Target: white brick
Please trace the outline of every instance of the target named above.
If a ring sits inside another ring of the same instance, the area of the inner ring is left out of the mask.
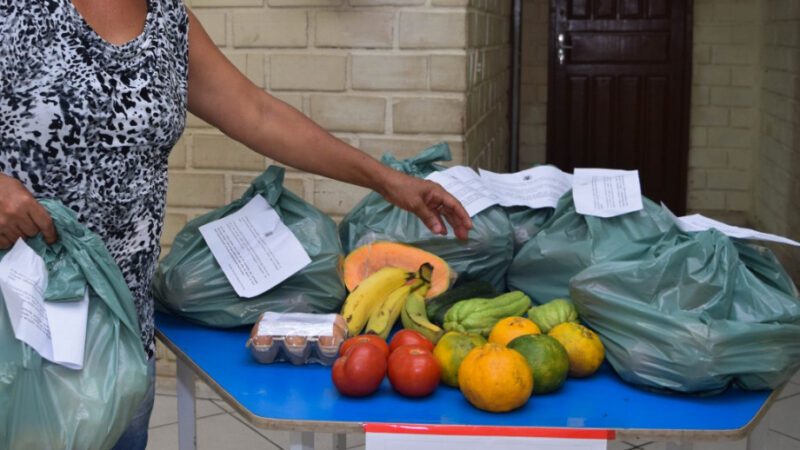
[[[193,12],[213,42],[218,46],[222,46],[226,45],[226,14],[220,11],[198,10]]]
[[[707,126],[722,126],[728,124],[728,108],[716,107],[710,106],[712,107],[696,107],[691,110],[691,121],[692,125]]]
[[[423,90],[427,88],[427,62],[425,56],[375,55],[352,55],[352,85],[353,89],[374,90]]]
[[[399,99],[393,104],[394,131],[400,133],[462,133],[464,129],[464,102],[460,100],[424,98]]]
[[[729,106],[750,106],[754,105],[754,89],[747,87],[711,87],[710,94],[710,101],[712,105]]]
[[[307,90],[330,91],[344,91],[346,81],[346,64],[347,58],[343,56],[323,55],[272,55],[270,63],[270,88],[278,90]]]
[[[401,6],[407,6],[424,5],[426,0],[350,0],[349,2],[351,6],[380,6],[384,5]]]
[[[349,47],[372,48],[390,48],[393,43],[393,31],[394,17],[393,13],[375,12],[354,12],[322,11],[316,13],[316,45],[320,47]]]
[[[231,169],[264,171],[268,163],[268,159],[226,136],[198,134],[193,137],[193,167],[208,169]]]
[[[169,155],[168,162],[168,167],[171,169],[181,169],[186,167],[187,157],[187,141],[188,137],[185,133],[178,141],[171,151]]]
[[[422,150],[442,141],[441,139],[426,139],[422,140],[416,139],[390,138],[361,138],[359,148],[368,153],[377,159],[388,153],[401,160],[409,158],[416,155]],[[460,164],[463,160],[463,142],[448,141],[453,159],[452,164]]]
[[[458,55],[434,55],[430,57],[431,63],[431,70],[430,85],[432,90],[461,92],[467,89],[467,60],[466,56]]]
[[[234,46],[239,47],[305,47],[307,43],[307,16],[305,11],[285,10],[270,10],[266,13],[248,12],[235,13],[233,18],[234,30]]]
[[[268,0],[268,5],[282,7],[282,6],[291,7],[320,6],[340,6],[344,0]]]
[[[314,186],[314,204],[323,211],[328,214],[333,214],[344,215],[351,211],[360,200],[370,192],[368,189],[363,188],[328,179],[320,179],[315,181]]]
[[[263,54],[255,53],[233,53],[227,52],[226,56],[237,68],[241,72],[247,76],[249,80],[253,82],[256,85],[263,88],[265,85],[265,74],[264,70],[265,62],[265,57]]]
[[[719,191],[696,191],[694,192],[689,192],[687,200],[687,208],[693,210],[721,210],[725,209],[725,192]]]
[[[162,245],[171,245],[173,242],[175,237],[178,233],[187,223],[187,216],[183,214],[167,213],[165,216],[164,226],[162,231],[161,242]]]
[[[253,6],[263,6],[263,0],[187,0],[187,5],[193,8],[204,7],[230,7]],[[192,11],[196,14],[198,11]]]
[[[386,100],[382,98],[357,96],[311,95],[311,119],[330,131],[369,132],[383,133],[385,128],[385,114]]]
[[[402,12],[400,16],[400,48],[465,48],[467,40],[466,14],[459,12]]]
[[[730,190],[745,190],[749,188],[750,182],[748,173],[744,171],[733,170],[729,170],[707,170],[707,186],[709,189]]]
[[[201,174],[171,173],[169,176],[169,187],[167,195],[167,203],[172,206],[203,207],[213,208],[225,205],[225,177],[221,174]]]

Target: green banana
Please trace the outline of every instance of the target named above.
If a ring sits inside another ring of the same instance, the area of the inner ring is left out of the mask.
[[[390,294],[417,276],[413,273],[400,268],[390,267],[384,267],[362,281],[347,297],[342,307],[341,314],[347,323],[349,336],[354,336],[360,334],[374,310],[381,305]]]
[[[419,332],[435,344],[444,333],[442,328],[429,321],[426,310],[425,296],[427,289],[423,293],[418,289],[410,294],[407,298],[401,313],[401,320],[404,328],[415,330]]]

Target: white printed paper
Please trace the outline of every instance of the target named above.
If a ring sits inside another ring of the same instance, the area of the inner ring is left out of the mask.
[[[426,179],[440,184],[443,188],[457,199],[465,209],[468,215],[472,217],[484,210],[496,204],[496,200],[492,196],[487,194],[477,173],[468,167],[460,166],[456,166],[440,172],[432,172]],[[469,175],[470,171],[474,176]]]
[[[734,238],[749,239],[755,240],[776,242],[796,246],[800,246],[800,242],[795,241],[781,236],[762,232],[746,228],[729,225],[703,216],[699,214],[695,214],[677,218],[676,224],[683,232],[693,232],[704,231],[712,228],[716,229],[726,235]]]
[[[301,244],[291,231],[281,220],[277,213],[262,196],[257,195],[236,213],[204,225],[199,229],[213,255],[239,297],[251,298],[267,291],[308,265],[312,261]]]
[[[83,300],[75,302],[45,302],[44,295],[47,286],[48,276],[44,261],[20,238],[0,262],[0,287],[15,336],[38,352],[43,358],[71,369],[79,370],[83,367],[88,307],[88,289],[85,290]]]
[[[384,433],[368,433],[366,435],[365,450],[470,450],[489,449],[518,450],[529,449],[556,450],[606,450],[609,442],[604,439],[572,439],[566,438],[494,436],[456,435],[406,434]]]
[[[273,336],[303,336],[307,337],[318,336],[332,336],[337,314],[295,313],[285,313],[265,312],[262,316],[258,324],[257,335],[262,336],[272,335]]]
[[[556,206],[560,197],[571,189],[572,175],[568,174],[553,166],[540,166],[509,174],[500,174],[480,169],[480,176],[486,186],[492,193],[501,206],[525,206],[534,209]]]
[[[608,169],[575,169],[572,188],[576,211],[580,214],[607,218],[621,215],[643,209],[642,198],[638,170],[629,171]]]

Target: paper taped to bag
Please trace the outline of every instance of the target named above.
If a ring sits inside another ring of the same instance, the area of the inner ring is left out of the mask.
[[[572,186],[576,212],[580,214],[605,218],[618,216],[643,209],[643,205],[638,170],[629,171],[609,169],[575,169]]]
[[[795,241],[784,237],[768,233],[761,232],[747,228],[734,226],[723,223],[698,214],[683,216],[676,221],[677,226],[684,232],[694,232],[705,231],[712,228],[717,230],[730,237],[755,240],[776,242],[796,246],[800,246],[800,242]]]
[[[433,172],[425,178],[439,184],[459,201],[465,209],[468,215],[472,217],[497,203],[496,199],[486,191],[478,175],[471,168],[463,166],[456,166],[440,172]]]
[[[266,200],[261,196],[257,195],[238,211],[228,216],[203,225],[199,229],[211,252],[236,293],[240,297],[251,298],[267,291],[296,273],[311,263],[311,259],[299,241]]]
[[[88,290],[84,289],[83,299],[76,302],[46,302],[43,295],[47,288],[48,274],[44,260],[20,238],[0,262],[0,286],[15,337],[35,350],[45,359],[68,368],[78,370],[83,368],[88,306]]]

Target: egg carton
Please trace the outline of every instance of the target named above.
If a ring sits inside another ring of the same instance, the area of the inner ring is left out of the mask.
[[[340,314],[283,313],[265,312],[261,315],[258,322],[254,325],[247,343],[254,358],[260,363],[267,364],[283,361],[296,365],[315,363],[325,365],[332,365],[338,355],[339,348],[347,336],[347,325]]]

